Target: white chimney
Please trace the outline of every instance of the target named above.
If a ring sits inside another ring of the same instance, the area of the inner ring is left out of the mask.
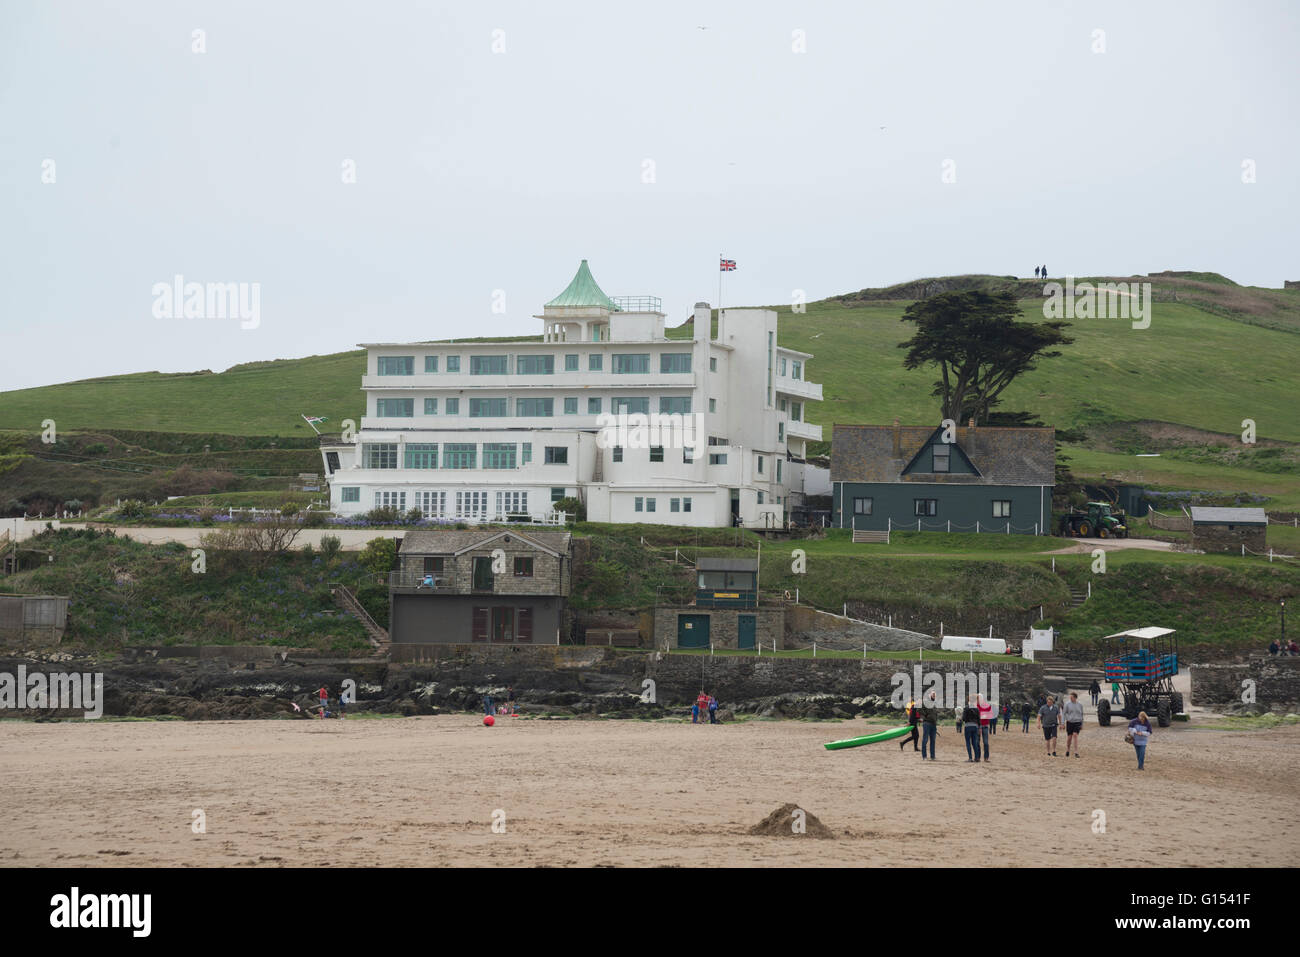
[[[694,309],[694,341],[708,342],[711,336],[711,312],[710,305],[706,302],[696,302]]]

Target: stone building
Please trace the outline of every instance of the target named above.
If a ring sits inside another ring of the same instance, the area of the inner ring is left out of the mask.
[[[1194,548],[1206,551],[1225,551],[1240,552],[1243,545],[1248,549],[1260,553],[1266,552],[1267,513],[1261,508],[1191,507],[1192,529],[1192,544]]]
[[[758,583],[759,563],[754,559],[718,558],[700,558],[697,564],[696,596],[692,606],[656,606],[654,618],[656,647],[747,649],[782,647],[784,632],[784,606],[760,606]]]
[[[517,531],[511,527],[462,530],[421,530],[405,535],[400,544],[397,569],[390,574],[390,634],[392,643],[555,643],[566,626],[566,599],[571,589],[570,533],[557,531]]]

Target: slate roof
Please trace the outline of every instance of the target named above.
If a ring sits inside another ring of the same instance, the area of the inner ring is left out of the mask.
[[[453,555],[477,547],[503,535],[536,545],[545,550],[564,555],[568,554],[571,536],[570,532],[521,530],[510,528],[493,527],[480,529],[454,530],[417,530],[404,535],[401,546],[401,554]]]
[[[1194,506],[1190,508],[1193,524],[1254,524],[1267,525],[1267,515],[1265,509],[1259,508],[1204,507]]]
[[[855,425],[836,425],[832,427],[831,482],[874,483],[904,483],[912,482],[1020,486],[1053,486],[1055,479],[1055,438],[1053,428],[958,427],[955,442],[981,474],[977,476],[945,473],[921,473],[901,474],[907,465],[936,432],[936,426],[898,426],[900,455],[894,455],[894,426]]]

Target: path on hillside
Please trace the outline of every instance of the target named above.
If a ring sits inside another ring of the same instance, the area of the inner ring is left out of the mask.
[[[1062,548],[1046,552],[1043,554],[1064,554],[1089,553],[1099,547],[1109,550],[1136,549],[1163,551],[1173,551],[1175,543],[1161,540],[1125,538],[1080,538],[1070,540],[1070,544]]]
[[[199,547],[201,537],[220,529],[212,527],[176,527],[106,526],[98,525],[92,526],[99,530],[112,530],[116,535],[129,537],[133,540],[149,544],[162,544],[177,543],[190,547]],[[320,548],[322,536],[331,535],[340,539],[342,551],[359,551],[371,540],[377,538],[397,538],[406,534],[406,530],[392,529],[344,529],[327,527],[319,529],[301,529],[294,541],[294,549],[300,549],[309,543],[315,548]],[[88,527],[83,523],[65,523],[56,523],[56,527],[78,529]]]

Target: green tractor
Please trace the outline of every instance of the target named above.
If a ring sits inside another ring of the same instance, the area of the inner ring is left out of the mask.
[[[1061,519],[1060,532],[1062,536],[1108,538],[1112,537],[1121,538],[1127,537],[1128,533],[1125,513],[1108,502],[1088,502],[1082,510],[1073,509]]]

